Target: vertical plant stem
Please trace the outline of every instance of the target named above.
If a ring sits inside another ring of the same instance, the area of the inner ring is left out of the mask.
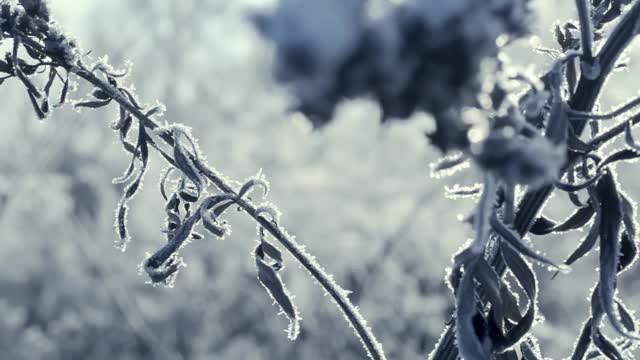
[[[640,20],[640,1],[636,1],[632,8],[625,14],[611,34],[598,54],[598,59],[600,66],[600,71],[597,77],[593,79],[589,79],[582,74],[579,81],[574,95],[569,102],[572,109],[579,111],[590,112],[594,106],[606,79],[610,73],[619,57],[629,44],[638,31],[638,24]],[[523,236],[527,233],[537,215],[542,209],[546,201],[555,188],[551,185],[547,185],[539,189],[527,192],[520,202],[514,224],[518,233]],[[430,356],[429,360],[456,360],[459,356],[455,341],[454,330],[455,322],[451,321]],[[571,125],[575,134],[580,135],[587,124],[587,120],[573,120]],[[506,268],[499,256],[492,256],[491,263],[499,274],[503,274]],[[480,292],[479,297],[484,297]]]
[[[581,41],[582,59],[583,62],[590,66],[594,65],[593,49],[592,51],[593,43],[593,26],[590,14],[590,1],[586,0],[576,0],[576,6],[579,18],[580,24]]]

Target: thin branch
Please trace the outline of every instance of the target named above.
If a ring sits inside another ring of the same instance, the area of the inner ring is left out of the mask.
[[[581,48],[582,52],[581,61],[581,67],[583,75],[588,78],[593,79],[599,76],[599,72],[597,60],[593,57],[593,26],[590,13],[590,1],[586,0],[576,0],[576,6],[580,22],[581,42]]]
[[[640,114],[636,114],[630,118],[622,121],[608,129],[599,135],[595,137],[586,144],[594,148],[598,148],[607,143],[611,141],[623,133],[624,133],[627,126],[634,126],[640,122]]]
[[[592,120],[609,120],[619,116],[625,113],[635,107],[640,105],[640,97],[636,97],[631,100],[608,113],[600,114],[594,114],[587,112],[577,111],[573,110],[569,110],[569,114],[571,119],[578,120],[576,119],[585,120],[589,119]]]
[[[223,176],[201,159],[193,159],[196,167],[209,180],[224,193],[231,194],[237,198],[236,203],[250,216],[263,227],[289,251],[334,300],[358,335],[370,357],[375,360],[386,360],[384,352],[380,343],[367,325],[366,321],[357,308],[347,296],[348,292],[338,286],[329,274],[315,261],[313,256],[305,251],[303,247],[284,229],[276,223],[261,216],[258,208],[251,202],[243,198],[239,198],[237,193]],[[80,63],[68,67],[68,71],[75,74],[103,91],[116,102],[127,110],[147,128],[151,130],[156,130],[160,126],[146,115],[115,87],[100,78]],[[16,36],[36,51],[48,56],[64,65],[64,60],[46,52],[41,44],[16,30]],[[170,132],[163,132],[158,136],[168,145],[173,147],[175,140]]]

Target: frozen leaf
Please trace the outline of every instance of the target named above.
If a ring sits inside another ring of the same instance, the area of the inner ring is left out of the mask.
[[[290,323],[287,331],[289,339],[293,340],[298,336],[300,329],[299,323],[300,319],[297,309],[291,299],[291,296],[273,267],[266,263],[260,255],[261,251],[260,244],[255,251],[255,257],[258,274],[258,278],[260,282],[267,291],[273,300],[279,305],[281,310],[287,317]]]
[[[160,190],[162,197],[166,200],[164,201],[168,200],[165,187],[170,175],[175,169],[174,167],[168,167],[164,172],[162,176],[161,175],[160,186]]]
[[[574,250],[564,262],[564,264],[569,265],[573,264],[576,261],[584,256],[593,249],[598,239],[599,233],[600,216],[598,215],[594,223],[585,238],[581,242],[578,247]]]
[[[506,242],[520,253],[537,261],[562,271],[568,271],[567,266],[559,265],[543,256],[525,244],[517,233],[502,222],[495,213],[491,217],[491,225],[493,228]]]
[[[259,175],[259,176],[248,179],[243,185],[238,193],[238,197],[241,198],[246,194],[253,190],[254,187],[257,186],[262,188],[264,196],[267,197],[269,190],[269,184],[263,177]]]
[[[520,321],[510,328],[504,336],[494,333],[494,342],[497,350],[502,351],[516,344],[528,333],[532,326],[535,318],[535,312],[537,297],[537,280],[531,268],[520,256],[516,251],[507,246],[501,246],[502,254],[506,264],[526,294],[529,300],[529,305],[527,311]]]
[[[126,249],[127,244],[130,239],[126,231],[126,217],[127,203],[132,199],[139,189],[147,169],[149,155],[146,134],[144,127],[139,126],[138,141],[136,152],[139,151],[142,161],[138,174],[135,179],[126,186],[122,197],[118,206],[119,210],[117,212],[116,225],[120,241],[117,245],[118,248],[123,251]]]
[[[558,224],[551,220],[543,217],[538,218],[534,224],[534,228],[531,232],[537,235],[543,235],[555,232],[565,232],[571,230],[579,229],[589,222],[595,213],[594,207],[589,202],[587,205],[578,209],[566,219],[562,223]]]
[[[501,288],[501,279],[492,267],[481,257],[477,259],[474,269],[473,267],[473,275],[483,290],[487,300],[492,304],[490,315],[491,321],[493,321],[493,325],[501,331],[503,330],[503,324],[504,313]]]
[[[106,100],[91,100],[87,101],[77,102],[73,106],[77,108],[83,107],[92,108],[94,109],[103,107],[109,104],[113,100],[110,98]]]
[[[230,234],[230,229],[229,225],[225,222],[218,221],[214,214],[212,210],[206,210],[202,209],[201,212],[203,226],[212,234],[216,236],[220,240],[224,239],[226,235]]]
[[[628,333],[618,318],[615,308],[615,297],[620,250],[620,230],[623,215],[622,210],[622,202],[617,187],[616,181],[611,173],[609,172],[602,177],[597,186],[598,196],[601,200],[602,216],[600,226],[600,272],[599,297],[602,308],[612,326],[622,335],[632,338],[636,338],[636,335]]]
[[[167,266],[166,262],[176,255],[174,255],[183,244],[190,236],[196,223],[200,218],[198,212],[185,219],[175,232],[170,240],[160,249],[145,261],[145,267],[148,273],[159,268],[164,265]]]
[[[180,136],[184,134],[182,131],[174,129],[174,158],[177,168],[192,182],[195,187],[194,191],[188,195],[193,195],[194,201],[198,199],[201,193],[203,181],[198,169],[194,165],[191,155],[180,142]]]
[[[625,141],[627,145],[628,146],[633,149],[637,151],[640,151],[640,146],[635,140],[632,133],[632,122],[631,120],[626,123],[625,132]]]
[[[545,235],[552,232],[548,230],[552,228],[557,224],[554,221],[544,216],[539,216],[534,222],[529,231],[531,233],[535,235]]]
[[[632,238],[627,235],[627,232],[623,232],[621,236],[620,243],[620,256],[618,265],[617,270],[619,274],[624,270],[630,267],[637,258],[638,253],[638,249],[637,244]]]
[[[477,309],[475,291],[475,285],[473,278],[474,265],[471,263],[462,276],[456,297],[456,340],[460,354],[463,359],[490,360],[490,339],[488,338],[487,327],[481,314]]]

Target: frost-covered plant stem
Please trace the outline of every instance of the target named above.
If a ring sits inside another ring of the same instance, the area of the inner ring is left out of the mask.
[[[582,55],[581,58],[581,68],[584,74],[590,78],[598,77],[598,65],[594,58],[592,49],[593,45],[593,25],[591,20],[590,1],[586,0],[576,0],[576,6],[580,22],[581,44]]]
[[[575,111],[590,112],[594,106],[606,79],[614,67],[617,60],[627,47],[633,38],[637,35],[640,21],[640,1],[637,1],[627,12],[617,25],[598,54],[596,59],[600,66],[600,71],[597,77],[589,78],[582,74],[578,83],[575,94],[571,98],[569,102],[570,107]],[[523,237],[528,232],[537,216],[541,212],[544,205],[554,189],[554,185],[546,185],[538,189],[527,191],[519,204],[514,223],[515,230]],[[455,321],[451,321],[443,333],[433,352],[429,356],[429,360],[459,360],[459,355],[455,340]],[[629,120],[617,125],[592,140],[591,144],[602,144],[612,139],[623,132]],[[488,260],[500,275],[504,274],[505,266],[501,258],[494,255]],[[587,120],[573,120],[571,124],[575,132],[579,137],[587,123]],[[640,123],[640,116],[636,116],[630,121],[634,124]],[[571,164],[575,159],[570,157],[567,164]],[[482,293],[478,294],[482,297]]]
[[[597,148],[609,142],[619,136],[623,134],[626,130],[628,126],[633,126],[640,123],[640,114],[635,114],[631,118],[623,120],[592,139],[587,143],[590,146]]]
[[[333,279],[295,239],[281,226],[261,215],[261,211],[250,201],[238,196],[238,194],[228,182],[216,170],[201,159],[193,159],[195,165],[202,174],[224,193],[232,195],[236,198],[236,204],[265,229],[288,250],[323,288],[330,296],[343,313],[349,324],[360,338],[370,358],[376,360],[386,360],[383,349],[357,308],[348,298],[348,292],[337,284]],[[159,125],[147,116],[119,91],[107,82],[101,79],[88,69],[81,65],[71,65],[68,70],[105,92],[110,97],[129,112],[150,130],[158,129]],[[24,34],[16,33],[17,37],[37,51],[47,56],[56,57],[52,54],[48,54],[41,45]],[[174,146],[175,140],[171,132],[163,132],[158,134],[167,145]],[[58,59],[63,63],[63,59]]]

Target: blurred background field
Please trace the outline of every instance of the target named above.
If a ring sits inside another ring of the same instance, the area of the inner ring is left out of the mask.
[[[382,342],[390,359],[426,359],[450,314],[453,299],[443,280],[451,256],[471,233],[458,219],[473,207],[472,202],[446,199],[442,188],[455,182],[471,184],[479,180],[473,170],[449,179],[431,179],[428,165],[439,156],[427,143],[423,133],[430,123],[427,116],[416,116],[410,121],[379,126],[379,109],[364,100],[341,105],[335,121],[323,131],[312,133],[303,118],[286,112],[289,103],[284,91],[270,80],[269,50],[247,22],[246,12],[266,5],[262,0],[108,1],[52,0],[52,13],[94,58],[106,54],[115,67],[123,67],[126,60],[133,61],[131,80],[143,102],[161,101],[167,106],[166,119],[191,126],[210,162],[228,176],[239,181],[263,169],[273,188],[269,198],[283,213],[283,224],[345,288],[355,291],[352,296]],[[146,252],[155,250],[162,242],[163,203],[157,187],[163,159],[154,156],[144,189],[131,203],[130,226],[134,240],[125,254],[114,249],[113,213],[122,189],[110,181],[121,174],[129,161],[108,125],[118,115],[115,108],[77,113],[67,106],[42,123],[35,117],[23,89],[9,81],[0,87],[0,265],[0,359],[17,359],[361,359],[367,356],[335,307],[292,258],[285,259],[284,277],[303,315],[301,338],[291,343],[284,332],[287,324],[256,279],[251,251],[255,243],[255,225],[240,213],[230,215],[233,232],[225,242],[208,238],[191,244],[182,253],[189,266],[181,271],[174,288],[151,287],[137,269]],[[573,272],[550,281],[551,273],[537,266],[541,286],[540,309],[545,319],[534,328],[547,357],[557,359],[568,356],[588,311],[586,297],[596,278],[594,255],[576,264]],[[574,16],[571,2],[536,0],[535,43],[552,47],[552,22]],[[636,84],[627,80],[637,75],[638,52],[631,51],[631,69],[609,80],[602,102],[605,109],[637,93]],[[554,259],[564,259],[583,233],[531,240]],[[552,59],[529,49],[526,44],[513,48],[513,62],[543,70]],[[640,309],[640,283],[635,269],[626,274],[620,288],[630,307]],[[622,182],[630,195],[640,197],[636,168],[620,166]],[[569,203],[565,195],[552,198],[546,213],[555,218],[566,217]],[[75,97],[87,92],[82,83]]]

